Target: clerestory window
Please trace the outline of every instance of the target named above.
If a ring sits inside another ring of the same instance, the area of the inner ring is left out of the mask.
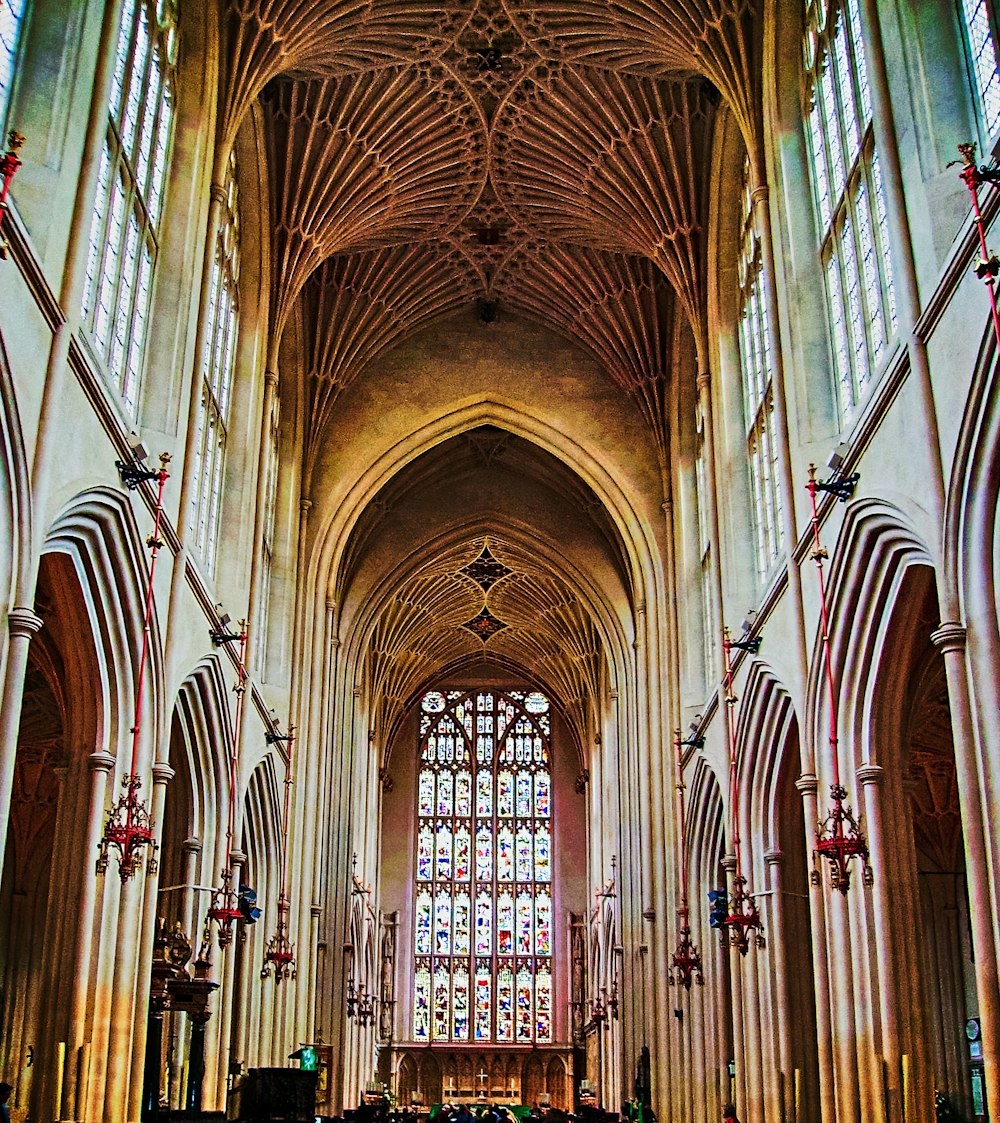
[[[415,878],[413,1037],[418,1042],[466,1042],[513,1044],[550,1043],[553,1035],[552,900],[552,783],[550,767],[550,703],[539,692],[450,690],[428,692],[421,701]]]
[[[176,20],[170,3],[153,4],[145,0],[126,0],[121,16],[108,112],[107,132],[98,172],[98,184],[90,233],[83,312],[94,343],[130,417],[136,414],[158,246],[164,187],[173,124],[176,47]]]
[[[6,140],[7,117],[24,19],[26,11],[26,0],[1,0],[0,5],[0,130],[2,130],[2,139]]]
[[[772,364],[768,326],[769,311],[762,279],[762,266],[759,239],[754,225],[750,178],[749,159],[745,157],[741,201],[741,234],[738,276],[740,291],[740,318],[739,329],[744,413],[749,466],[758,576],[764,580],[782,547],[780,490],[778,482],[777,461],[778,453],[774,422]]]
[[[214,572],[222,497],[226,446],[230,415],[239,320],[240,221],[236,157],[231,155],[228,163],[221,222],[216,235],[213,270],[206,319],[201,371],[202,390],[197,421],[194,473],[197,485],[191,501],[190,528],[193,533],[193,545],[209,572]]]
[[[841,417],[848,420],[866,393],[898,325],[888,240],[886,202],[872,126],[872,109],[858,0],[806,0],[805,73],[805,102],[812,161],[811,174],[820,235],[820,253],[825,279]]]
[[[988,0],[962,0],[962,14],[971,73],[977,97],[979,115],[987,138],[994,138],[1000,125],[1000,75],[996,45],[996,28],[993,24]]]

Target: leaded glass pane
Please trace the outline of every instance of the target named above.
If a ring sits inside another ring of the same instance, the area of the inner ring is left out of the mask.
[[[550,995],[534,986],[536,971],[550,972],[552,903],[550,894],[551,778],[548,769],[549,702],[539,692],[429,692],[421,702],[421,763],[417,784],[417,808],[414,1009],[414,1040],[532,1042],[550,1031]],[[476,739],[476,758],[470,761],[465,738]]]
[[[818,212],[820,251],[827,282],[826,290],[841,413],[845,419],[853,413],[885,354],[898,325],[884,199],[872,127],[872,107],[862,30],[862,16],[858,0],[833,0],[828,4],[807,4],[805,100],[809,106],[808,131],[813,158],[812,177]],[[767,478],[768,451],[776,446],[772,434],[760,441],[762,461],[758,479]]]
[[[96,348],[129,416],[136,416],[158,246],[158,229],[163,183],[173,125],[173,57],[174,25],[166,4],[159,12],[148,0],[125,3],[120,22],[108,108],[107,129],[98,175],[97,190],[89,238],[82,310]],[[211,469],[203,448],[196,455]],[[0,72],[0,101],[4,97]],[[0,20],[5,6],[0,2]]]
[[[963,0],[963,12],[968,45],[972,62],[972,71],[987,135],[992,138],[1000,124],[1000,73],[998,73],[997,54],[989,18],[987,0]]]

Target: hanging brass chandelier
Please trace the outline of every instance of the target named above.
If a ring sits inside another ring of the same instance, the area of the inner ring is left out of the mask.
[[[676,730],[674,739],[676,754],[677,777],[676,781],[678,822],[678,849],[680,869],[680,900],[677,912],[680,925],[678,945],[671,958],[668,980],[670,985],[679,985],[689,991],[693,982],[703,986],[704,981],[701,957],[691,936],[687,865],[686,834],[683,770],[683,751],[685,744],[692,744],[681,740],[680,730]]]
[[[229,756],[229,790],[226,853],[219,887],[215,890],[207,914],[208,920],[216,923],[219,948],[227,948],[233,940],[234,924],[243,914],[239,906],[239,896],[233,884],[233,872],[232,854],[235,830],[235,805],[239,776],[239,748],[243,708],[248,674],[245,662],[248,634],[247,620],[240,621],[238,634],[231,636],[223,636],[216,642],[220,645],[234,640],[239,642],[237,670],[237,680],[233,688],[236,698],[235,714],[232,726]]]
[[[735,708],[737,700],[733,687],[733,676],[731,652],[733,647],[756,651],[759,647],[760,640],[733,640],[728,628],[724,628],[723,644],[725,668],[724,699],[728,710],[729,772],[732,841],[735,862],[731,891],[722,934],[723,944],[727,941],[743,956],[747,955],[752,937],[757,948],[765,947],[764,926],[754,899],[747,889],[747,880],[743,873],[741,847],[737,750],[735,724]]]
[[[285,780],[282,832],[282,849],[278,906],[278,917],[275,932],[268,942],[264,956],[264,964],[261,970],[261,978],[273,977],[276,986],[286,979],[294,979],[296,975],[294,947],[288,937],[288,925],[289,903],[287,893],[287,881],[290,807],[295,736],[295,726],[290,724],[288,734],[283,736],[276,733],[267,734],[267,742],[272,745],[286,740],[288,747]]]
[[[829,863],[832,888],[845,895],[849,892],[851,880],[851,863],[856,860],[860,863],[864,883],[871,886],[873,879],[867,842],[860,823],[847,800],[847,791],[840,778],[837,700],[832,664],[828,607],[824,573],[824,562],[828,556],[820,541],[818,511],[816,497],[818,492],[828,492],[844,503],[853,494],[859,475],[834,477],[831,481],[816,481],[816,465],[810,464],[807,488],[810,496],[813,543],[812,555],[817,567],[820,595],[823,658],[829,716],[829,738],[832,778],[830,790],[832,803],[826,815],[817,825],[812,883],[820,884],[820,866],[823,860]]]
[[[146,848],[156,849],[150,810],[140,797],[141,779],[138,774],[138,755],[143,709],[145,673],[149,661],[150,635],[154,601],[154,579],[158,553],[163,544],[160,535],[164,487],[169,476],[166,467],[172,458],[168,453],[162,453],[159,470],[147,469],[136,462],[118,465],[123,483],[133,491],[141,481],[158,481],[153,531],[146,541],[151,551],[145,598],[143,637],[137,674],[130,770],[122,779],[123,793],[110,809],[98,848],[97,873],[102,876],[108,868],[111,852],[116,852],[119,866],[119,875],[123,885],[141,869],[143,853]],[[155,857],[150,857],[149,872],[156,871]]]

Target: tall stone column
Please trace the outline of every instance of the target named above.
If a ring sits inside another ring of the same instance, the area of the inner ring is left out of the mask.
[[[146,1053],[145,1036],[150,1022],[143,1016],[147,1011],[156,929],[158,906],[159,864],[151,853],[144,866],[145,878],[141,924],[139,935],[135,1024],[133,1032],[129,1119],[137,1119],[141,1110]],[[158,761],[152,765],[152,787],[150,799],[151,816],[157,844],[162,837],[166,792],[166,786],[175,775],[174,769],[164,762]],[[161,1009],[156,1028],[161,1031],[163,1018]]]
[[[9,636],[6,668],[0,705],[0,872],[3,869],[8,833],[23,692],[30,640],[42,626],[43,620],[30,609],[22,606],[10,609],[7,620]]]
[[[817,1028],[817,1040],[821,1123],[834,1123],[837,1118],[834,1076],[832,1008],[826,933],[826,911],[822,884],[812,885],[809,893],[810,921]],[[814,774],[803,774],[794,784],[802,797],[806,837],[805,842],[807,854],[813,852],[816,842],[816,830],[819,818],[817,797],[818,781]]]
[[[975,735],[973,728],[966,655],[966,628],[958,622],[943,622],[930,638],[944,657],[952,719],[952,729],[967,875],[970,886],[979,887],[979,891],[969,893],[970,920],[975,958],[975,972],[988,1110],[991,1118],[1000,1120],[1000,993],[993,912],[987,887],[990,883],[981,782]]]
[[[777,1032],[777,1041],[770,1044],[764,1064],[766,1093],[765,1113],[767,1118],[793,1120],[792,1107],[794,1096],[794,1066],[791,1043],[792,1032],[800,1033],[802,1027],[794,1026],[789,991],[789,961],[786,944],[782,870],[783,853],[775,848],[765,853],[764,858],[768,871],[767,879],[770,896],[768,943],[774,967],[771,973],[771,1000],[772,1026]]]
[[[82,882],[79,888],[78,909],[74,911],[76,926],[72,957],[72,986],[68,1016],[68,1031],[65,1074],[59,1117],[64,1120],[80,1120],[87,1090],[82,1086],[86,1075],[83,1069],[84,1052],[82,1047],[87,1038],[86,1009],[92,972],[91,965],[93,942],[94,917],[98,896],[98,881],[95,865],[98,845],[101,838],[107,793],[108,777],[114,767],[115,758],[106,752],[96,752],[87,757],[91,773],[90,793],[82,870]]]
[[[899,1123],[903,1118],[903,1109],[900,1064],[899,994],[895,984],[896,976],[891,928],[892,903],[889,895],[891,860],[886,850],[882,818],[881,787],[885,772],[880,765],[866,764],[858,768],[856,774],[861,785],[865,812],[866,831],[871,861],[876,874],[872,888],[874,906],[872,920],[878,975],[877,983],[886,1097],[885,1117],[891,1123]]]

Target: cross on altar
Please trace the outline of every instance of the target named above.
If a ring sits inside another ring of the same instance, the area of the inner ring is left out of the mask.
[[[486,1082],[488,1078],[488,1074],[485,1069],[478,1074],[478,1078],[485,1087]]]

